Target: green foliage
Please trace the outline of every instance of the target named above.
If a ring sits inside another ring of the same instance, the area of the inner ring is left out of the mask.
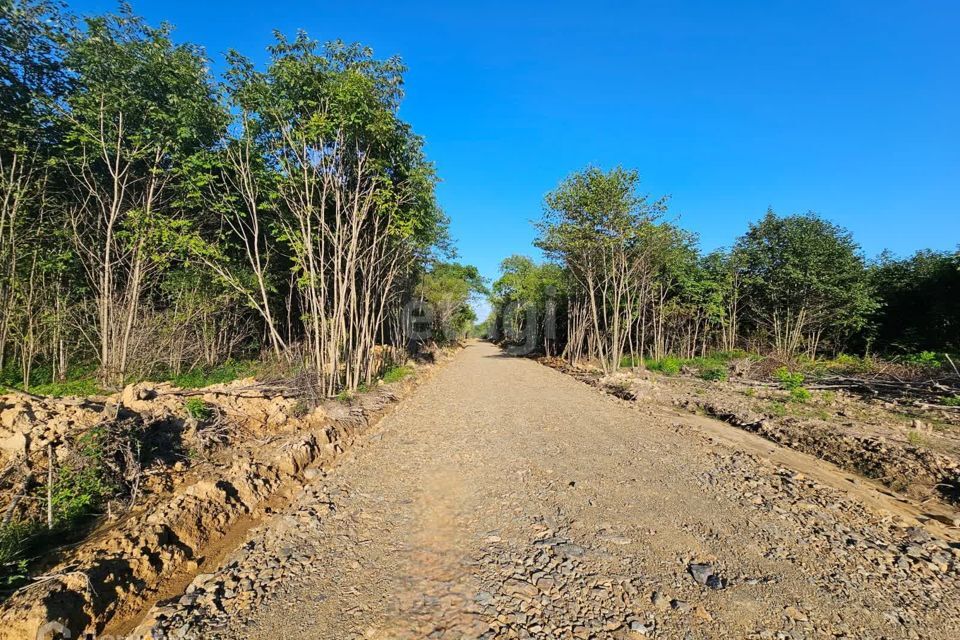
[[[38,535],[43,531],[37,523],[13,521],[6,525],[0,526],[0,592],[11,590],[21,585],[27,577],[27,561],[26,557]]]
[[[786,404],[782,402],[777,402],[775,401],[770,403],[769,408],[770,414],[776,417],[782,417],[788,414],[788,409]]]
[[[89,464],[78,468],[67,466],[58,469],[53,486],[51,499],[54,515],[55,527],[68,529],[77,525],[101,507],[106,498],[113,493],[114,487],[106,481],[99,465]],[[45,498],[45,490],[37,498]]]
[[[865,262],[859,248],[848,231],[811,213],[780,217],[770,209],[761,221],[751,225],[747,233],[738,240],[734,250],[743,275],[746,298],[755,330],[769,332],[769,344],[782,355],[794,356],[800,349],[806,336],[821,335],[835,346],[842,345],[849,336],[865,327],[870,314],[878,307],[871,293]]]
[[[710,367],[701,369],[699,375],[702,379],[712,381],[726,381],[728,378],[728,372],[726,367]]]
[[[943,354],[931,351],[922,351],[918,353],[910,353],[899,358],[900,362],[917,365],[929,368],[941,368],[946,362]]]
[[[205,421],[210,419],[214,413],[212,409],[202,398],[194,397],[190,397],[184,403],[184,409],[189,416],[198,421]]]
[[[909,353],[941,351],[960,353],[960,251],[939,251],[923,250],[906,259],[897,259],[887,252],[870,268],[870,280],[882,306],[873,315],[875,330],[871,338],[877,349],[890,353]]]
[[[779,382],[782,388],[789,392],[789,397],[791,402],[802,403],[807,402],[811,397],[811,393],[803,385],[805,377],[802,373],[796,372],[792,372],[785,367],[781,367],[775,372],[775,376]]]
[[[947,397],[942,400],[942,403],[947,406],[956,407],[960,407],[960,395],[955,395],[957,396]]]
[[[397,382],[412,374],[413,370],[409,367],[405,366],[392,366],[383,374],[382,379],[384,383],[392,383]]]
[[[777,369],[774,375],[782,387],[787,390],[792,390],[801,387],[805,380],[804,374],[797,372],[791,372],[787,367],[782,367]]]
[[[469,303],[477,296],[489,293],[484,281],[476,267],[454,263],[437,263],[423,276],[415,291],[416,295],[430,304],[434,313],[434,338],[439,341],[449,341],[465,336],[476,321],[476,315]]]
[[[240,379],[256,375],[259,362],[250,360],[240,361],[229,359],[222,364],[214,367],[197,367],[176,375],[166,376],[161,376],[161,379],[168,381],[178,387],[185,389],[198,389],[217,384],[225,384]]]
[[[87,396],[102,395],[104,392],[97,380],[93,378],[86,378],[84,379],[69,380],[62,382],[50,383],[32,386],[31,385],[30,392],[39,395],[56,397],[73,396]]]
[[[670,356],[657,360],[647,360],[645,363],[647,370],[656,371],[671,376],[678,375],[681,371],[683,365],[683,361],[675,357]]]
[[[914,430],[910,430],[907,434],[907,439],[910,444],[916,447],[920,447],[925,445],[926,441],[924,437],[918,432]]]

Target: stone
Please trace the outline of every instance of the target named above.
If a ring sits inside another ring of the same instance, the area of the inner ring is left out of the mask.
[[[707,586],[708,581],[713,575],[713,570],[712,565],[700,563],[693,563],[688,566],[688,571],[697,583],[703,586]]]

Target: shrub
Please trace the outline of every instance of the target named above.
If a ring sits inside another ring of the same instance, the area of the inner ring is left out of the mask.
[[[721,367],[710,367],[702,369],[699,374],[702,379],[710,381],[726,381],[728,378],[728,372],[726,367]]]
[[[86,466],[77,468],[66,466],[59,469],[51,490],[51,502],[53,509],[54,525],[59,528],[70,529],[80,523],[102,506],[103,502],[113,493],[113,487],[106,481],[98,464],[90,464]],[[46,487],[41,488],[45,499]]]
[[[303,400],[297,400],[291,408],[290,413],[291,417],[300,418],[305,417],[311,410],[310,404]]]
[[[805,376],[801,373],[792,373],[785,367],[781,367],[774,373],[782,388],[789,391],[802,386],[805,380]]]
[[[184,408],[189,416],[198,421],[204,421],[210,419],[213,413],[211,407],[202,399],[197,397],[193,397],[187,399],[184,403]]]
[[[940,353],[929,351],[921,351],[923,352],[912,354],[908,354],[901,359],[905,363],[917,365],[929,368],[940,368],[944,363]]]
[[[960,406],[960,394],[955,396],[949,397],[943,399],[942,403],[947,406],[956,407]]]
[[[811,393],[805,388],[801,386],[791,388],[790,393],[790,399],[792,402],[803,403],[807,401],[811,398]]]

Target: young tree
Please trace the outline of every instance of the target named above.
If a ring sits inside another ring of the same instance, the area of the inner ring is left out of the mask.
[[[67,45],[66,62],[74,76],[73,85],[65,97],[61,123],[65,133],[64,165],[69,176],[67,210],[76,256],[83,270],[94,301],[92,324],[80,323],[96,351],[103,380],[116,385],[125,378],[139,339],[148,336],[152,328],[142,323],[146,294],[157,285],[164,267],[182,248],[177,240],[190,225],[177,201],[181,167],[189,166],[191,156],[209,148],[220,136],[226,118],[214,99],[203,53],[194,46],[173,44],[169,26],[150,27],[123,6],[120,14],[88,18],[84,29],[72,33]]]
[[[436,263],[423,276],[415,291],[415,295],[422,301],[428,303],[433,310],[434,336],[441,341],[448,342],[465,336],[477,318],[470,304],[476,297],[487,294],[488,290],[476,267],[454,263]]]
[[[567,357],[574,361],[586,355],[597,359],[605,371],[612,371],[619,367],[643,297],[650,294],[649,279],[656,267],[652,258],[658,243],[647,241],[657,234],[655,222],[666,211],[666,199],[652,200],[638,192],[639,176],[636,171],[617,168],[607,172],[591,167],[568,178],[546,197],[544,216],[537,225],[540,233],[536,243],[548,255],[566,266],[571,276],[572,284],[569,319]]]
[[[830,337],[835,348],[854,332],[863,328],[869,315],[877,307],[870,290],[865,264],[859,248],[848,231],[824,220],[812,213],[782,217],[769,210],[762,220],[750,226],[749,231],[737,241],[734,252],[743,269],[745,297],[755,329],[767,336],[774,350],[782,357],[792,357],[804,348],[812,355],[817,354],[824,336]]]

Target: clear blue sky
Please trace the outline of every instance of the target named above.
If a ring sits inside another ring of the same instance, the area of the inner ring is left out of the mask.
[[[902,255],[923,247],[949,249],[960,244],[960,6],[956,0],[696,0],[649,2],[454,2],[251,0],[133,1],[134,9],[154,23],[164,19],[177,26],[176,38],[202,44],[220,68],[224,51],[232,46],[261,61],[274,28],[291,34],[300,27],[319,40],[341,39],[369,44],[380,57],[399,53],[410,68],[402,114],[427,141],[427,151],[443,180],[438,197],[450,216],[461,259],[495,278],[500,259],[515,252],[533,255],[531,221],[540,215],[542,196],[567,174],[590,163],[606,167],[621,164],[639,169],[647,192],[672,195],[672,211],[684,227],[699,233],[705,250],[728,245],[770,206],[783,213],[813,210],[851,229],[869,257],[887,247]],[[73,0],[69,6],[80,13],[114,9],[113,0]]]

